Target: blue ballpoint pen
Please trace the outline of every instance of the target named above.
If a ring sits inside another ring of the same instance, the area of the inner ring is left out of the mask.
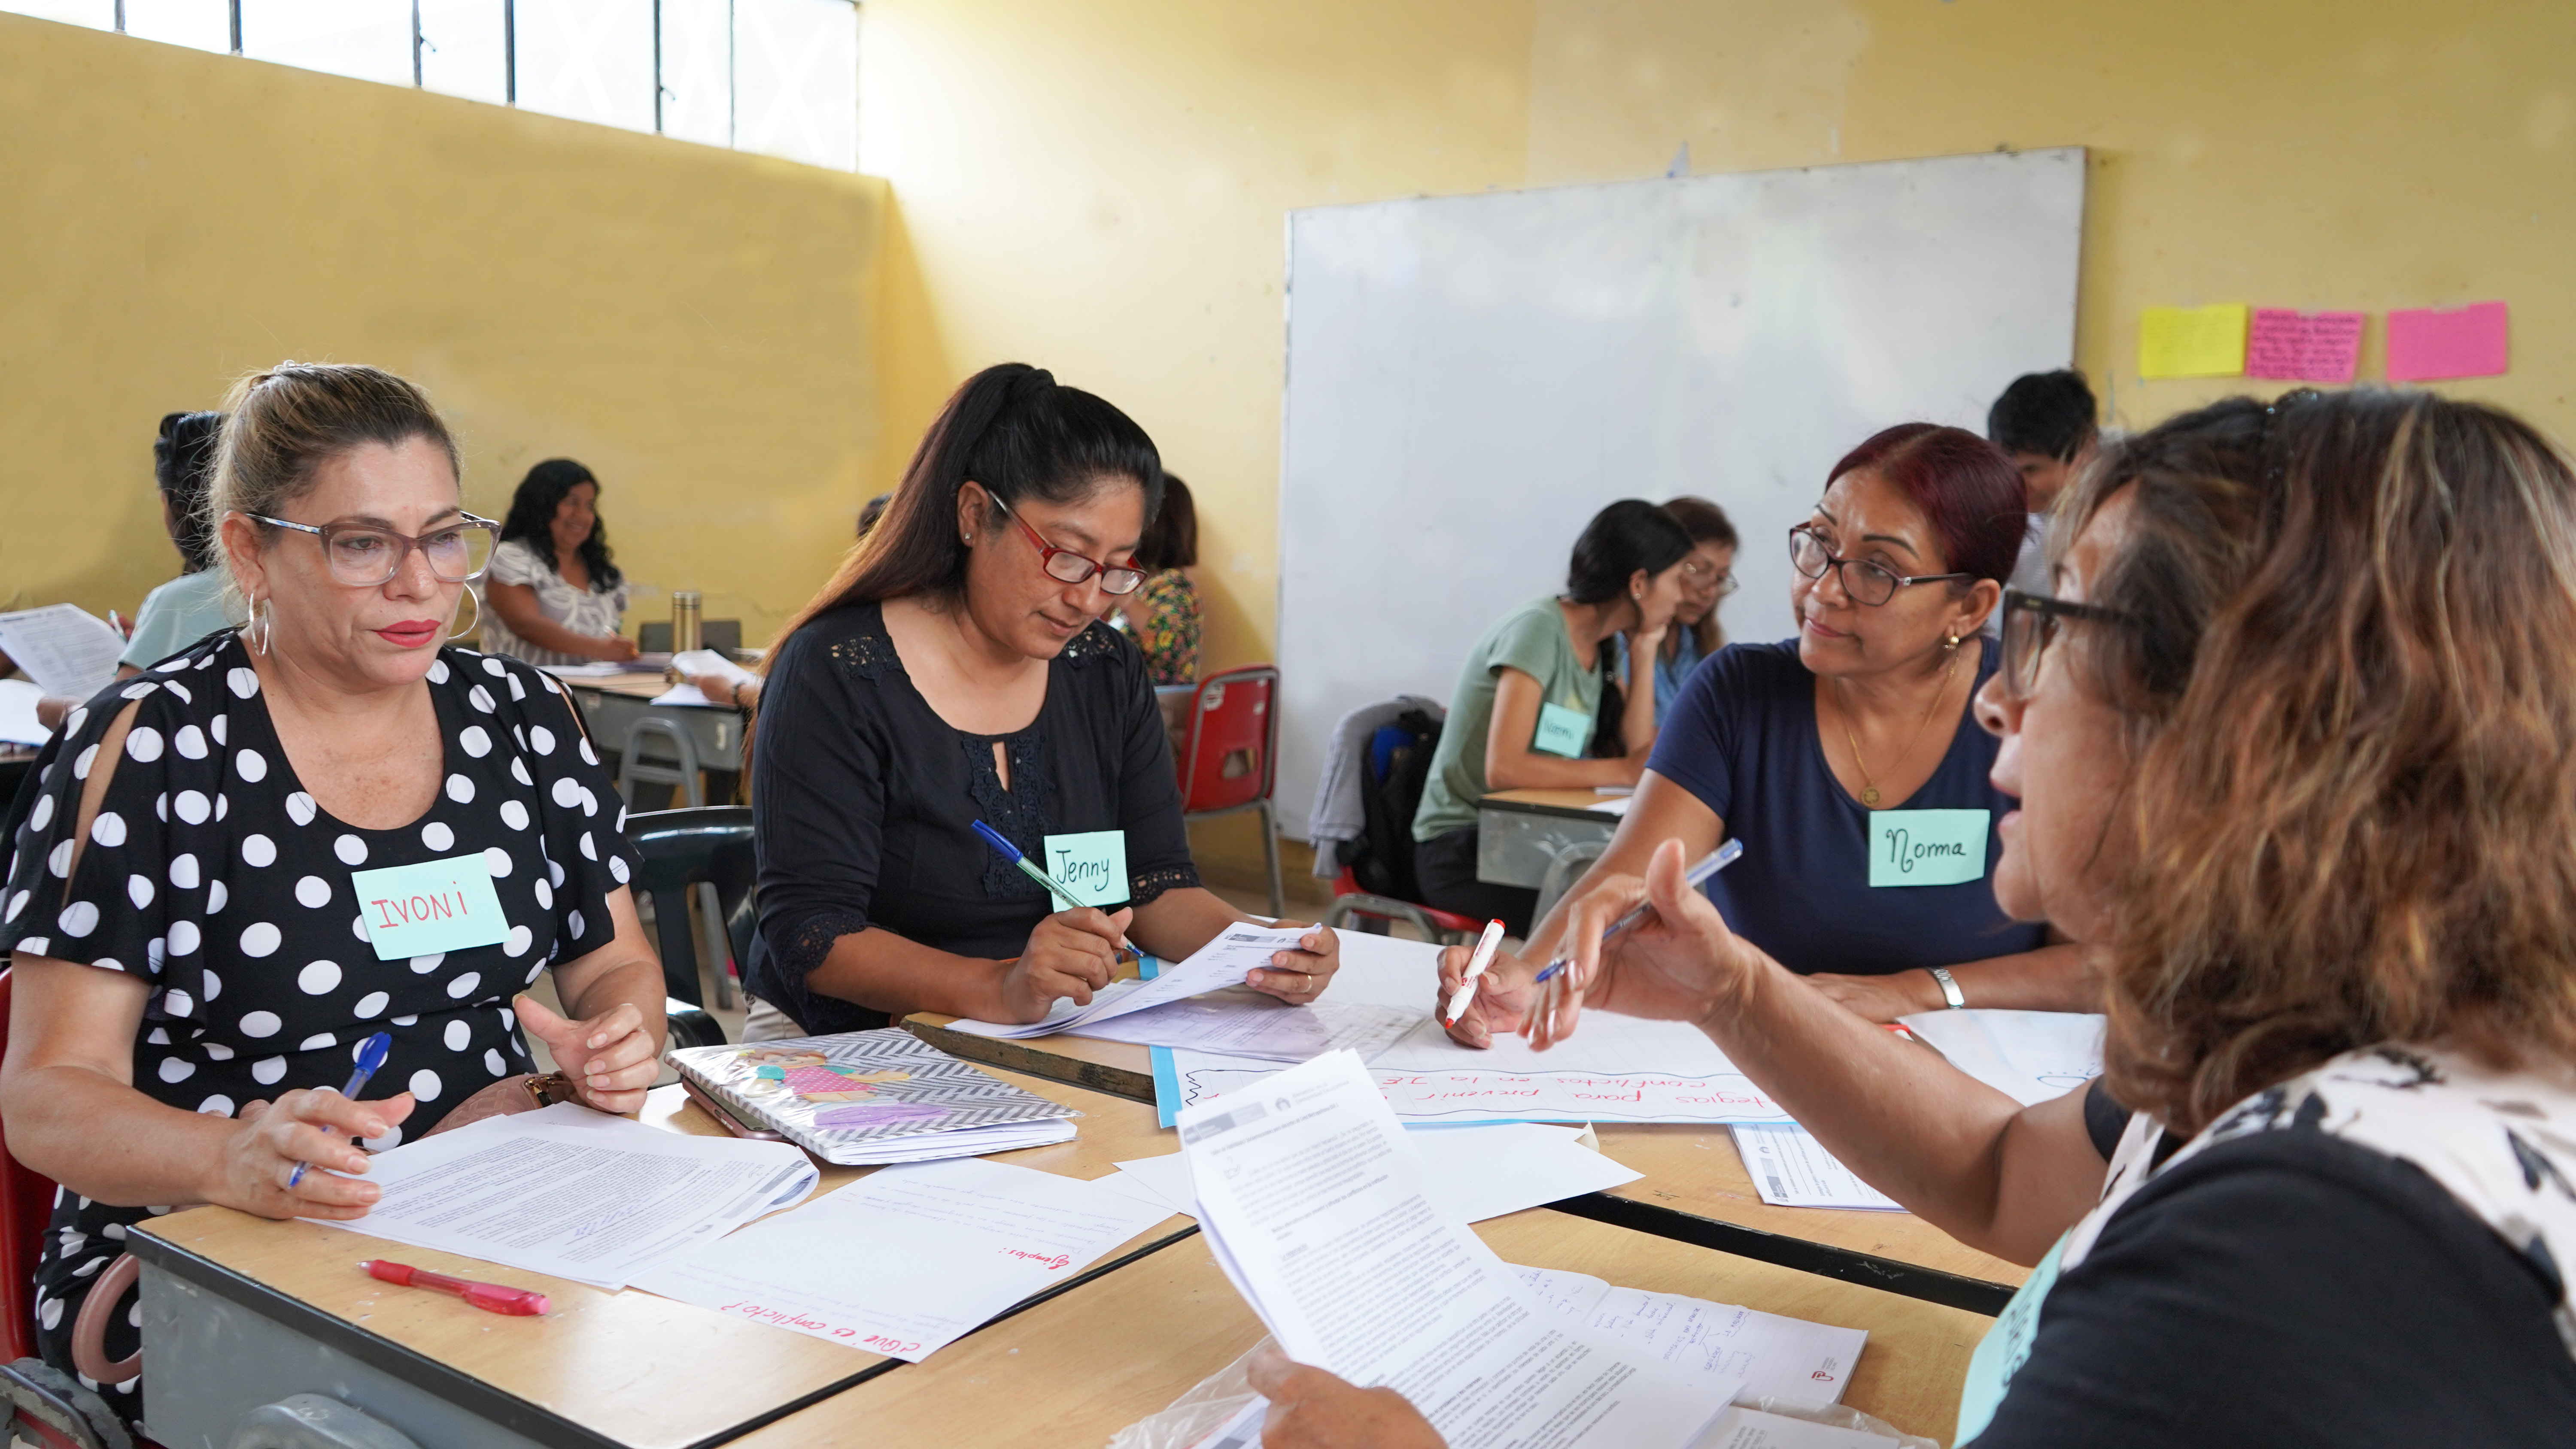
[[[970,823],[972,828],[994,851],[1065,903],[1068,908],[1082,908],[1091,904],[1081,900],[1024,855],[1012,842],[978,818]],[[1122,934],[1119,944],[1123,950],[1142,955]]]
[[[374,1073],[383,1065],[389,1054],[391,1041],[390,1033],[379,1032],[365,1040],[357,1052],[355,1069],[341,1095],[355,1100]],[[286,1186],[291,1192],[310,1169],[310,1163],[298,1162]]]
[[[1741,838],[1729,840],[1687,869],[1685,876],[1685,885],[1695,890],[1743,853]],[[1599,941],[1606,943],[1618,934],[1642,922],[1653,908],[1650,903],[1642,903],[1617,919],[1603,931]],[[1561,973],[1571,962],[1571,956],[1559,956],[1534,978],[1533,984],[1545,983]]]

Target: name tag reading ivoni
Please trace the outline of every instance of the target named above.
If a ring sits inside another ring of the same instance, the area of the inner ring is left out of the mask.
[[[1591,715],[1551,703],[1542,703],[1539,720],[1533,742],[1533,749],[1567,758],[1581,758],[1589,744],[1592,722]]]
[[[1085,904],[1106,908],[1127,901],[1131,894],[1123,830],[1047,835],[1043,840],[1043,870]]]
[[[493,887],[490,867],[484,854],[477,852],[419,864],[358,872],[352,876],[366,934],[379,959],[396,960],[500,943],[511,933]]]
[[[1980,880],[1985,872],[1990,810],[1934,809],[1871,812],[1868,816],[1870,835],[1869,884],[1873,887],[1950,885]]]

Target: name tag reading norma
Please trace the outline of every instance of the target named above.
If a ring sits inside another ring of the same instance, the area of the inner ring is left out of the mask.
[[[352,876],[366,934],[379,959],[396,960],[500,943],[508,938],[511,928],[499,905],[486,856],[478,852],[414,865],[358,872]]]
[[[1582,758],[1590,742],[1592,723],[1591,715],[1551,703],[1542,703],[1539,720],[1533,741],[1533,749],[1567,758]]]
[[[1129,900],[1131,892],[1123,831],[1111,830],[1044,836],[1042,868],[1084,904],[1106,908]]]
[[[1952,885],[1980,880],[1986,868],[1990,810],[1945,809],[1874,811],[1868,815],[1870,835],[1869,884],[1873,887]]]

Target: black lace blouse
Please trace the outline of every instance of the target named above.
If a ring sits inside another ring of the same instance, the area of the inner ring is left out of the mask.
[[[985,845],[970,827],[979,817],[1039,861],[1047,835],[1123,830],[1132,904],[1146,905],[1173,887],[1196,886],[1170,749],[1143,657],[1132,640],[1095,621],[1051,662],[1045,700],[1034,723],[1010,736],[974,735],[948,726],[914,688],[886,633],[880,606],[866,603],[825,613],[781,645],[761,697],[752,768],[760,910],[759,934],[748,970],[749,989],[817,1034],[883,1026],[883,1014],[807,991],[804,981],[840,938],[874,926],[946,952],[987,959],[1015,958],[1056,901]],[[991,755],[998,739],[1009,754],[1011,789],[1004,790]]]

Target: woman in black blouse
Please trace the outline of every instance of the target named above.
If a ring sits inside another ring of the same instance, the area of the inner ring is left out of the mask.
[[[1111,405],[1026,365],[1002,364],[970,378],[931,427],[882,521],[780,637],[759,702],[753,766],[761,920],[748,978],[752,992],[816,1033],[869,1028],[918,1010],[1012,1023],[1040,1020],[1059,997],[1084,1002],[1111,979],[1122,934],[1147,952],[1178,960],[1244,917],[1202,887],[1190,861],[1174,767],[1141,653],[1098,618],[1144,579],[1131,557],[1162,490],[1158,453],[1142,429]],[[1315,1000],[1339,964],[1333,932],[1318,928],[1246,984],[1293,1003]],[[980,818],[1063,881],[1086,861],[1118,910],[1067,909],[982,843],[971,827]]]
[[[614,1113],[636,1109],[655,1074],[663,1026],[661,974],[632,907],[617,796],[557,685],[528,665],[443,647],[463,590],[490,552],[489,523],[463,512],[451,435],[416,387],[370,367],[285,364],[234,389],[209,504],[232,581],[248,602],[249,628],[211,637],[75,710],[41,762],[41,788],[17,837],[0,912],[15,983],[0,1099],[14,1156],[62,1184],[36,1274],[38,1334],[47,1362],[69,1370],[76,1323],[103,1324],[106,1358],[130,1354],[137,1334],[121,1302],[90,1301],[132,1223],[176,1205],[214,1202],[270,1218],[359,1219],[379,1197],[364,1155],[455,1121],[568,1097]],[[451,897],[458,881],[478,900],[445,940],[409,939],[388,928],[393,901],[416,889]],[[389,1033],[391,1055],[356,1101],[339,1095],[361,1043]],[[138,1385],[91,1358],[111,1407],[130,1417]],[[518,992],[550,967],[571,1022]],[[563,1077],[535,1079],[519,1025],[543,1037]],[[438,885],[374,874],[427,867]]]

